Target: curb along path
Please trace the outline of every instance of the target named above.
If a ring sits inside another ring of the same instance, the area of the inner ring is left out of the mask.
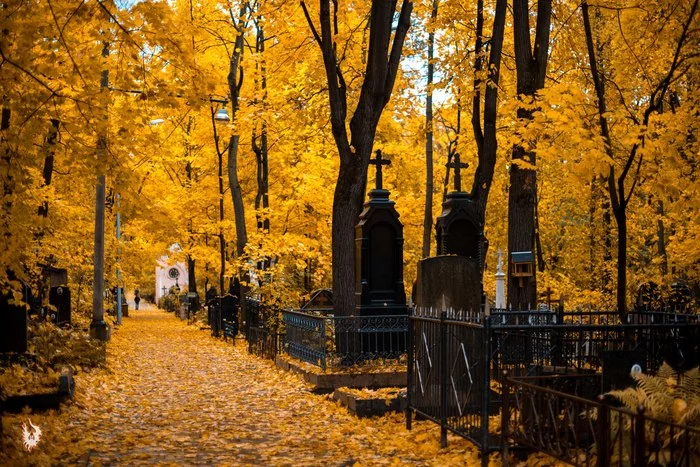
[[[35,423],[42,427],[44,438],[34,451],[10,456],[21,464],[46,463],[93,465],[354,465],[400,464],[467,465],[478,462],[475,448],[465,440],[451,436],[447,450],[439,450],[439,427],[426,422],[415,423],[412,431],[407,431],[403,414],[359,420],[326,396],[313,394],[299,377],[279,370],[271,362],[249,354],[241,340],[235,345],[211,338],[209,334],[160,310],[134,311],[114,333],[108,347],[108,368],[76,375],[76,399],[58,414],[30,415]],[[26,414],[5,419],[6,435],[24,420]]]

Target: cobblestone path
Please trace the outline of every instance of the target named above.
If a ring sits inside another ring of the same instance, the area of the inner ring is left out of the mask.
[[[328,396],[315,394],[296,376],[277,369],[271,361],[248,354],[244,342],[239,341],[234,345],[210,337],[209,332],[187,324],[160,310],[135,311],[113,335],[108,347],[108,368],[76,374],[76,399],[57,414],[31,415],[33,423],[42,427],[45,437],[32,453],[23,452],[13,457],[20,464],[91,465],[358,465],[399,464],[426,465],[478,465],[475,447],[464,440],[450,436],[448,449],[439,450],[439,427],[427,422],[416,422],[412,431],[406,431],[403,414],[397,414],[360,420],[338,405]],[[5,418],[6,432],[12,433],[28,414]]]

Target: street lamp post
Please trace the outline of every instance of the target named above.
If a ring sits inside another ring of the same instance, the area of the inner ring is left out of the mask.
[[[216,126],[217,123],[227,123],[231,121],[225,107],[227,100],[210,99],[211,103],[219,103],[224,105],[215,112],[214,106],[211,106],[212,123],[216,153],[217,153],[218,163],[219,199],[219,218],[220,224],[219,229],[220,259],[219,290],[220,295],[224,294],[225,258],[225,249],[226,247],[224,235],[221,225],[224,219],[224,205],[223,166],[223,156],[225,149],[222,150],[219,145],[219,137]]]

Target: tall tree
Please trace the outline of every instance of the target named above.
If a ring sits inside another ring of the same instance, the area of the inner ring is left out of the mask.
[[[367,169],[380,116],[390,98],[396,78],[405,38],[409,28],[413,3],[409,0],[402,0],[395,31],[392,36],[397,1],[373,0],[368,20],[370,36],[363,83],[354,113],[348,124],[347,119],[348,109],[347,84],[344,78],[337,46],[339,2],[327,0],[320,0],[320,35],[314,25],[303,0],[302,5],[314,36],[321,50],[326,75],[331,113],[330,119],[332,132],[339,153],[340,165],[334,196],[332,222],[332,260],[335,315],[351,315],[355,308],[355,249],[354,228],[360,213],[366,190]]]
[[[266,106],[267,102],[267,69],[264,56],[265,48],[265,42],[264,19],[258,15],[254,21],[256,30],[255,53],[258,58],[256,62],[255,92],[256,94],[255,103],[261,107],[261,111],[258,113],[259,117],[256,121],[253,129],[251,141],[253,151],[256,157],[257,167],[257,190],[255,201],[257,228],[259,234],[266,235],[270,233],[269,204],[269,174],[268,151],[268,131]],[[258,263],[258,269],[264,270],[268,267],[269,259],[265,258]],[[260,133],[258,136],[258,122],[260,122]]]
[[[423,231],[422,257],[427,258],[430,254],[433,218],[432,214],[433,204],[433,88],[434,66],[435,23],[438,13],[438,8],[439,4],[438,0],[432,0],[431,16],[428,28],[427,81],[426,110],[426,139],[425,158],[426,170],[425,201]]]
[[[236,252],[239,257],[243,256],[248,239],[245,218],[245,211],[242,193],[238,175],[238,156],[240,136],[238,128],[236,128],[238,112],[240,104],[239,100],[243,77],[243,71],[240,65],[243,58],[244,40],[246,26],[247,4],[242,2],[237,16],[232,8],[229,12],[231,23],[235,31],[235,37],[233,48],[229,53],[229,70],[227,78],[228,89],[231,102],[231,118],[234,128],[229,140],[227,152],[228,156],[227,163],[229,187],[231,193],[234,211],[236,231]]]
[[[510,253],[517,251],[529,251],[535,254],[537,186],[535,151],[525,149],[534,145],[524,141],[513,146],[510,169],[510,178],[508,220],[508,292],[507,304],[517,310],[525,310],[537,304],[536,268],[532,267],[532,277],[523,280],[513,276],[512,258]],[[537,91],[544,87],[549,51],[549,42],[551,15],[551,0],[538,0],[537,5],[537,14],[533,49],[531,34],[529,0],[513,0],[513,13],[514,45],[518,101],[523,104],[517,107],[517,119],[531,121],[536,108],[534,104]]]
[[[605,77],[599,70],[599,59],[596,55],[588,3],[584,0],[581,6],[584,26],[586,44],[597,103],[599,130],[604,142],[606,153],[610,160],[607,177],[608,190],[612,212],[617,224],[617,308],[620,316],[625,317],[627,313],[627,211],[632,196],[640,180],[640,173],[644,157],[644,151],[648,136],[647,130],[651,116],[662,110],[670,86],[683,74],[688,72],[687,56],[683,54],[685,45],[689,42],[689,30],[697,12],[698,0],[693,2],[683,23],[673,53],[673,57],[657,81],[652,85],[650,95],[644,96],[641,119],[630,111],[629,117],[638,129],[638,135],[621,159],[621,173],[617,175],[617,161],[615,147],[611,136],[605,90]],[[627,180],[631,180],[631,187],[626,186]],[[623,102],[625,96],[620,96]]]
[[[478,0],[476,24],[474,78],[474,95],[472,99],[472,127],[477,147],[478,161],[471,190],[471,196],[477,204],[481,218],[484,223],[487,204],[495,169],[497,152],[496,125],[498,88],[507,4],[507,0],[497,0],[495,5],[493,25],[490,39],[486,40],[484,36],[484,0]],[[488,44],[488,59],[486,60],[486,44]]]

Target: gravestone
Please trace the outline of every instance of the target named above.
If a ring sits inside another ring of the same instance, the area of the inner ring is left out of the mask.
[[[482,271],[483,271],[487,246],[487,242],[483,234],[483,225],[476,202],[471,198],[470,194],[461,191],[461,169],[468,167],[466,163],[460,162],[459,154],[454,154],[454,161],[447,166],[454,169],[454,190],[446,195],[442,212],[436,221],[437,247],[437,255],[457,255],[477,260]]]
[[[483,234],[483,223],[480,218],[478,207],[469,194],[461,191],[461,169],[468,166],[460,161],[459,154],[455,154],[453,162],[447,166],[454,169],[454,191],[447,194],[442,211],[436,222],[437,244],[437,256],[421,260],[418,265],[416,291],[416,305],[420,308],[433,308],[461,310],[467,312],[475,312],[481,309],[482,297],[482,279],[487,243]]]
[[[53,266],[45,264],[41,265],[42,271],[42,281],[47,287],[51,288],[59,286],[66,286],[68,283],[68,276],[67,269],[63,268],[57,268]]]
[[[332,313],[334,304],[333,299],[333,293],[331,289],[318,289],[311,292],[309,300],[299,308],[303,311],[314,311],[323,314],[327,314]]]
[[[28,337],[27,332],[27,311],[24,305],[10,304],[10,296],[4,294],[0,294],[0,353],[14,352],[19,353],[23,353],[27,352]]]
[[[481,297],[482,285],[480,279],[480,270],[478,262],[471,258],[454,255],[447,255],[427,258],[419,261],[416,288],[416,305],[420,308],[439,308],[441,312],[448,309],[461,310],[467,312],[475,312],[481,309]]]
[[[626,350],[607,350],[602,352],[602,392],[604,393],[613,390],[622,390],[637,384],[632,376],[633,373],[642,373],[646,371],[646,356],[644,351]]]
[[[55,324],[59,325],[64,323],[69,324],[71,323],[71,296],[70,289],[66,286],[58,286],[56,287],[51,287],[49,294],[49,304],[55,308],[49,311],[49,317]]]
[[[356,314],[363,316],[390,315],[407,315],[406,298],[403,277],[403,226],[399,219],[399,215],[394,206],[394,201],[389,199],[390,192],[382,188],[382,165],[389,165],[390,161],[382,159],[381,150],[376,150],[376,158],[369,162],[376,166],[376,186],[369,194],[369,200],[365,203],[356,228]]]
[[[221,328],[223,331],[225,337],[235,337],[238,331],[238,299],[230,294],[218,298],[220,310],[221,322]]]
[[[356,227],[356,256],[355,261],[356,273],[356,314],[362,317],[377,316],[408,315],[408,310],[403,279],[403,226],[399,219],[399,214],[395,208],[395,202],[389,198],[390,192],[383,188],[382,166],[390,165],[390,161],[382,159],[382,152],[377,149],[375,158],[369,162],[376,167],[376,184],[374,189],[370,191],[368,200],[365,204]],[[383,331],[389,327],[381,320],[366,320],[360,319],[356,321],[361,351],[365,354],[380,355],[385,353],[400,354],[406,351],[406,334],[397,330]]]

